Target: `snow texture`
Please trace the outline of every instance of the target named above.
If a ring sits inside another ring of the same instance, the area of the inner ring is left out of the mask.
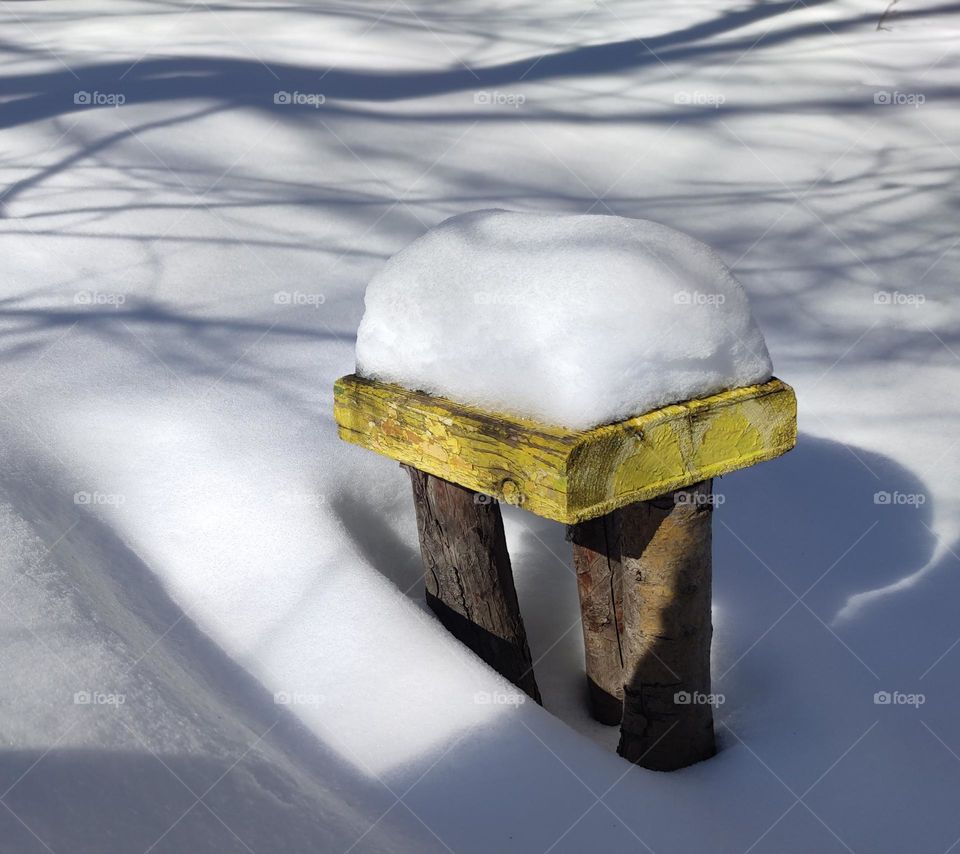
[[[940,854],[960,848],[960,646],[956,604],[960,599],[960,248],[956,244],[960,12],[941,0],[899,3],[878,31],[883,2],[781,3],[560,0],[502,5],[483,0],[388,4],[49,0],[0,3],[0,259],[0,738],[0,850],[5,854],[369,854],[578,854],[585,851],[744,854]],[[719,755],[673,775],[626,766],[616,755],[617,729],[593,723],[586,710],[578,595],[563,526],[505,506],[505,529],[544,708],[505,702],[510,688],[442,629],[426,607],[409,480],[396,464],[338,440],[332,413],[332,383],[353,368],[365,287],[389,257],[450,215],[487,207],[622,215],[665,222],[713,245],[742,280],[782,375],[801,400],[799,446],[788,455],[715,482],[713,671]],[[277,91],[325,94],[324,106],[274,101]],[[125,96],[124,105],[75,101],[78,91]]]
[[[762,334],[751,316],[746,294],[719,256],[701,241],[659,223],[616,216],[543,214],[486,210],[450,217],[391,258],[366,289],[366,310],[357,335],[358,373],[486,408],[576,429],[624,419],[664,405],[768,380],[773,370]]]

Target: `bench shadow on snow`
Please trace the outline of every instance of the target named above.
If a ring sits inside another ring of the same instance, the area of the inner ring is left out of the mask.
[[[714,516],[714,690],[736,694],[741,671],[755,666],[750,647],[790,606],[835,633],[838,655],[845,657],[844,642],[874,662],[890,633],[887,608],[896,607],[903,590],[894,589],[857,609],[848,607],[854,597],[898,583],[923,595],[941,597],[950,578],[929,566],[937,541],[930,528],[933,509],[924,484],[913,474],[887,457],[802,433],[796,448],[785,457],[714,480],[718,504]],[[582,690],[582,650],[579,629],[571,632],[550,651],[545,652],[578,617],[575,578],[559,562],[570,562],[570,545],[564,541],[564,527],[508,507],[507,519],[520,528],[520,544],[513,554],[519,594],[535,660],[540,655],[536,673],[547,706],[574,727],[608,745],[617,739],[587,718]],[[919,495],[921,503],[896,504]],[[910,629],[924,635],[924,625]]]
[[[922,804],[940,803],[939,789],[958,780],[955,759],[931,733],[948,732],[956,716],[956,602],[960,594],[957,556],[939,546],[931,529],[934,507],[922,480],[886,456],[802,434],[796,449],[785,457],[715,480],[715,493],[725,498],[714,514],[714,617],[713,691],[726,696],[715,715],[719,754],[715,758],[667,776],[635,768],[628,775],[602,761],[573,761],[578,750],[554,727],[536,724],[537,736],[507,720],[475,749],[480,759],[469,766],[472,788],[498,792],[501,804],[510,801],[496,757],[522,755],[536,770],[512,762],[530,776],[582,774],[581,797],[564,789],[557,804],[525,803],[529,812],[543,811],[544,826],[533,828],[516,823],[515,832],[537,837],[523,850],[540,850],[563,837],[563,851],[591,850],[597,826],[621,837],[624,850],[701,851],[703,810],[718,818],[711,845],[717,851],[773,850],[798,854],[812,850],[904,851],[922,837],[933,850],[944,850],[957,836],[949,809],[892,810],[890,804],[905,791],[914,791]],[[562,563],[570,558],[562,526],[507,507],[519,592],[527,629],[547,710],[612,754],[618,739],[617,728],[600,727],[587,716],[575,581]],[[874,692],[894,689],[926,692],[923,716],[874,704]],[[795,815],[780,824],[793,799],[784,786],[803,793],[820,784],[810,797],[817,814],[844,842],[832,838],[815,818]],[[471,787],[449,776],[416,793],[425,800]],[[590,808],[607,789],[614,815]],[[885,590],[853,611],[848,607],[853,596]],[[456,847],[456,827],[437,831]],[[567,770],[550,752],[562,743]],[[899,504],[896,495],[925,502]],[[569,810],[566,823],[554,816]]]
[[[4,790],[35,764],[5,801],[56,850],[115,852],[144,849],[195,802],[188,787],[199,794],[223,777],[205,800],[217,816],[197,804],[154,851],[227,852],[244,849],[216,816],[256,850],[314,851],[324,839],[339,851],[364,830],[363,815],[381,815],[394,798],[334,755],[332,750],[274,704],[269,691],[205,635],[165,593],[149,569],[103,522],[87,513],[59,545],[79,598],[97,604],[89,616],[107,620],[118,647],[142,653],[143,637],[155,638],[177,623],[142,666],[164,687],[160,701],[196,715],[195,736],[226,731],[227,750],[154,754],[131,738],[127,744],[6,750],[0,760],[0,783]],[[925,495],[922,482],[886,457],[804,435],[797,449],[783,458],[719,480],[715,492],[725,497],[715,516],[715,600],[718,606],[716,671],[728,669],[793,600],[785,585],[803,598],[820,617],[875,664],[890,626],[883,609],[905,594],[898,592],[838,626],[836,618],[851,596],[908,577],[929,562],[935,539],[927,528],[933,507],[875,503],[875,494]],[[520,596],[547,709],[567,724],[608,746],[616,728],[600,728],[586,718],[574,578],[559,559],[570,560],[563,526],[506,507]],[[502,728],[490,731],[417,786],[416,802],[457,805],[475,783],[492,786],[504,772],[502,757],[534,742],[504,715]],[[357,517],[358,505],[348,503],[338,508],[365,558],[405,591],[420,572],[416,552],[374,511]],[[50,543],[78,517],[70,498],[50,505],[52,491],[14,473],[3,478],[6,496]],[[756,654],[749,654],[719,688],[745,708],[757,703],[757,686],[802,680],[784,659],[777,674],[757,672]],[[926,600],[955,600],[956,579],[938,571],[913,588]],[[0,834],[20,851],[45,850],[5,811],[0,812]],[[501,811],[518,823],[514,802],[493,798],[476,808],[478,817]],[[818,755],[830,745],[784,740],[782,751]],[[244,747],[275,723],[263,744],[233,767]],[[556,758],[535,745],[530,773]],[[927,618],[919,607],[906,630],[922,635]],[[707,776],[726,773],[722,760],[699,766]],[[613,754],[596,771],[617,778]],[[453,825],[437,829],[448,841],[460,831]],[[551,725],[540,736],[561,739],[564,735]],[[406,594],[419,602],[423,588],[415,585]]]
[[[845,657],[844,642],[873,662],[881,655],[890,633],[888,610],[910,589],[912,595],[942,597],[951,577],[936,570],[953,560],[951,555],[930,567],[937,540],[931,529],[933,507],[924,484],[912,473],[885,456],[802,433],[796,448],[784,457],[714,480],[717,507],[714,516],[715,689],[736,694],[741,672],[757,666],[750,647],[792,605],[825,632],[835,632],[837,655]],[[518,592],[546,708],[575,728],[608,746],[616,741],[616,733],[589,720],[583,690],[583,663],[576,588],[564,526],[512,507],[503,507]],[[376,509],[346,493],[333,508],[366,560],[415,602],[422,605],[423,589],[420,556]],[[855,609],[849,606],[859,595],[891,587],[887,592]],[[935,629],[921,624],[910,630],[938,645]],[[413,513],[409,513],[410,535],[415,536]]]
[[[816,782],[886,708],[872,703],[875,691],[899,687],[911,691],[918,677],[955,639],[954,604],[960,594],[960,573],[942,571],[956,565],[954,556],[937,557],[932,501],[923,482],[889,457],[802,433],[797,448],[782,458],[715,480],[715,494],[723,496],[714,516],[714,690],[727,696],[715,715],[719,756],[667,777],[637,768],[623,780],[623,763],[613,754],[618,728],[599,726],[587,716],[576,588],[564,526],[508,506],[504,513],[518,591],[548,717],[524,708],[521,722],[507,709],[494,726],[465,740],[455,762],[441,763],[411,794],[410,805],[448,803],[433,828],[455,850],[470,850],[471,834],[491,821],[511,835],[516,850],[542,850],[557,840],[608,786],[619,821],[599,808],[584,819],[557,850],[588,850],[598,826],[621,836],[624,848],[636,848],[636,832],[659,851],[699,850],[701,827],[692,817],[707,805],[725,818],[715,850],[743,851],[791,805],[778,778],[801,792]],[[895,743],[877,751],[875,740],[846,757],[821,794],[815,809],[859,850],[904,850],[905,840],[922,831],[949,840],[956,834],[951,822],[897,817],[891,829],[885,792],[909,779],[922,786],[919,754],[952,769],[952,760],[915,717],[908,720],[886,716],[870,739],[889,738],[891,723],[897,726]],[[423,599],[417,555],[380,512],[355,517],[351,532],[364,556],[414,601]],[[939,733],[953,716],[950,658],[918,686],[940,702],[926,707],[925,718]],[[810,840],[802,835],[774,841],[785,851],[810,851]],[[873,774],[877,789],[868,797],[855,795],[855,809],[845,793],[860,792],[864,774]],[[850,598],[882,588],[887,591],[850,612]],[[923,496],[922,503],[898,504],[895,496]],[[873,821],[862,827],[850,818],[862,811]],[[564,724],[588,738],[569,739]],[[557,778],[557,786],[542,788],[543,778]],[[457,804],[469,803],[469,817]]]

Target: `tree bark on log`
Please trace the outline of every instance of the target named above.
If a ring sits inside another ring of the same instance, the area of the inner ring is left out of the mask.
[[[624,675],[622,641],[622,584],[620,558],[620,515],[616,512],[570,526],[569,537],[573,545],[574,565],[577,579],[582,621],[589,706],[593,718],[606,725],[619,725],[622,717]]]
[[[425,571],[426,601],[444,626],[473,652],[539,703],[541,699],[534,675],[531,656],[520,611],[498,503],[481,494],[405,465],[411,477],[422,557]]]
[[[620,554],[623,582],[623,638],[625,669],[624,704],[619,754],[632,762],[653,770],[674,770],[710,757],[715,753],[710,687],[711,601],[711,558],[712,482],[708,480],[648,501],[640,502],[620,509]]]

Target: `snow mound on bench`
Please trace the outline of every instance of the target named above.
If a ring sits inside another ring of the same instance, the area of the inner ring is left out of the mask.
[[[773,374],[770,357],[741,285],[711,248],[692,237],[655,222],[610,216],[533,214],[484,209],[447,219],[392,257],[368,285],[357,341],[357,369],[359,374],[493,410],[578,429],[619,420],[669,404],[767,380]]]

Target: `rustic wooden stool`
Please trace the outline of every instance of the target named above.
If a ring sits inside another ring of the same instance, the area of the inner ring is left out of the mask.
[[[578,431],[490,412],[398,386],[350,375],[335,382],[335,412],[340,438],[402,462],[412,479],[428,604],[445,626],[474,652],[539,702],[540,698],[518,602],[497,499],[569,525],[581,606],[591,715],[603,723],[622,725],[618,753],[631,761],[656,770],[673,770],[709,757],[715,752],[710,686],[712,478],[781,455],[796,443],[796,400],[792,389],[778,379],[655,410],[614,424]]]

